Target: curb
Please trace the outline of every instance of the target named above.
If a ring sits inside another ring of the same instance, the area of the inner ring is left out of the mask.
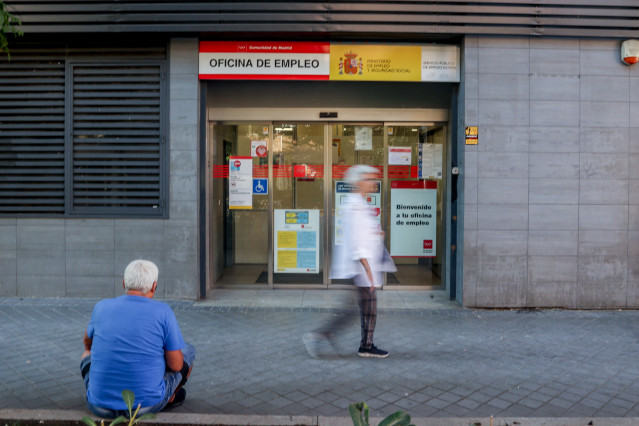
[[[140,424],[155,425],[165,425],[169,424],[187,426],[211,425],[228,426],[248,425],[253,426],[292,426],[296,425],[311,426],[353,426],[350,417],[248,415],[199,414],[189,413],[159,413],[155,420],[144,421]],[[412,418],[412,423],[416,426],[590,426],[634,426],[639,424],[639,418],[484,418],[451,418],[438,417],[434,418]],[[82,424],[81,419],[89,414],[85,410],[52,410],[0,409],[0,426],[17,424],[24,425],[57,424],[65,425],[74,424]],[[383,418],[371,418],[371,424],[378,424]]]

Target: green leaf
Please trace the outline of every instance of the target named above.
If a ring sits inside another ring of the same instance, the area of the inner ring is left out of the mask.
[[[397,411],[384,419],[379,425],[380,426],[408,425],[410,422],[410,416],[402,411]]]
[[[97,426],[97,425],[94,420],[86,416],[82,418],[82,420],[86,425],[91,426]]]
[[[364,402],[362,402],[364,414],[365,420],[365,424],[368,425],[370,424],[369,419],[369,406]]]
[[[135,397],[133,392],[129,390],[123,390],[122,393],[122,397],[128,409],[130,415],[132,413],[132,409],[134,402]]]
[[[110,426],[112,426],[118,424],[127,422],[128,420],[127,418],[123,416],[120,416],[116,418],[110,423]]]
[[[383,419],[379,424],[379,426],[409,426],[411,418],[408,414],[402,411],[398,411]]]
[[[356,403],[349,405],[349,412],[354,426],[369,426],[368,417],[368,406],[363,402],[359,402],[361,403]],[[366,420],[362,419],[362,411],[365,410]]]
[[[153,413],[146,413],[137,418],[133,421],[133,424],[137,424],[139,421],[149,419],[153,419],[155,418],[155,414]]]

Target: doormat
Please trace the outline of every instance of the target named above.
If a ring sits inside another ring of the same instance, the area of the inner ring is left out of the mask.
[[[278,274],[274,276],[274,284],[322,284],[322,277],[316,275],[294,274]],[[268,284],[268,271],[262,271],[254,283],[258,284]]]
[[[297,274],[278,274],[275,284],[299,284],[302,283]],[[268,284],[268,271],[262,271],[254,283],[258,284]],[[392,285],[400,284],[396,276],[392,273],[387,273],[387,284]],[[335,280],[337,284],[346,284],[350,282],[343,280]],[[315,280],[311,283],[320,284],[322,282],[314,282]]]

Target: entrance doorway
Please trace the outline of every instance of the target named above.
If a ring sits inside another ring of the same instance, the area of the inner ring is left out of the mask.
[[[384,286],[389,288],[444,289],[446,217],[446,153],[449,140],[448,122],[395,122],[373,121],[333,122],[293,121],[228,121],[210,122],[209,152],[210,166],[208,251],[209,255],[209,287],[256,288],[337,288],[348,283],[329,277],[334,245],[341,244],[341,204],[350,189],[343,176],[351,165],[366,164],[378,169],[378,185],[367,201],[375,210],[386,239],[386,244],[399,270],[385,275]]]

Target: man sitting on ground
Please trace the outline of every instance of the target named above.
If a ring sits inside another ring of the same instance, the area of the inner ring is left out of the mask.
[[[195,349],[184,341],[174,313],[169,306],[164,303],[152,300],[157,289],[158,269],[154,263],[144,260],[135,260],[126,267],[123,283],[126,295],[101,301],[95,306],[83,340],[85,348],[81,362],[81,370],[86,388],[87,406],[92,413],[100,417],[111,418],[122,415],[128,416],[126,405],[122,398],[122,390],[131,390],[135,396],[134,408],[141,404],[138,414],[156,413],[166,408],[177,406],[185,400],[186,392],[183,387],[191,371],[195,356]]]

